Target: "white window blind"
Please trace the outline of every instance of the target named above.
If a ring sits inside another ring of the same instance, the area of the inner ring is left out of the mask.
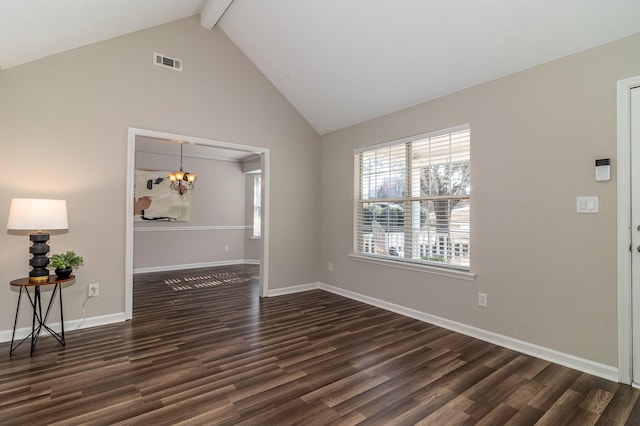
[[[465,125],[453,128],[366,148],[355,152],[354,157],[355,182],[354,207],[354,252],[358,254],[384,257],[392,260],[425,263],[434,265],[469,270],[470,263],[470,127]]]

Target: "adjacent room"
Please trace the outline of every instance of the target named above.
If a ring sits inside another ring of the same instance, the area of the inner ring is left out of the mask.
[[[0,302],[0,424],[640,424],[640,172],[640,3],[635,0],[480,1],[199,0],[0,0],[0,162],[5,178],[0,185],[0,218],[7,227],[0,239],[0,262],[6,274]]]

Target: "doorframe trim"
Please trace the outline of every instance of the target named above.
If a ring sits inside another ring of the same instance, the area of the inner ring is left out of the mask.
[[[135,164],[135,146],[136,136],[143,136],[162,139],[175,140],[202,145],[252,152],[261,155],[262,187],[262,203],[260,251],[260,282],[259,293],[260,297],[266,297],[269,289],[269,230],[270,219],[269,215],[270,207],[270,148],[229,143],[215,140],[129,127],[128,132],[127,157],[127,188],[126,192],[125,261],[125,320],[132,320],[133,308],[133,259],[134,237],[133,214]]]
[[[627,384],[632,384],[632,359],[633,355],[632,344],[632,291],[631,268],[631,254],[629,250],[631,242],[631,136],[630,132],[631,122],[630,115],[631,89],[640,86],[640,76],[617,81],[617,242],[618,308],[618,360],[619,382]]]

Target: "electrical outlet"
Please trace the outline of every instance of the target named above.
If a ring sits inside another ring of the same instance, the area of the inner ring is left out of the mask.
[[[230,246],[226,245],[224,247],[224,252],[229,252],[229,247]]]
[[[99,296],[99,284],[97,283],[93,283],[95,284],[89,284],[87,289],[88,291],[88,297],[92,297]]]
[[[487,307],[488,303],[488,297],[486,293],[478,293],[478,305],[482,307]]]
[[[330,262],[328,264],[328,270],[329,272],[333,272],[333,264],[334,263]]]

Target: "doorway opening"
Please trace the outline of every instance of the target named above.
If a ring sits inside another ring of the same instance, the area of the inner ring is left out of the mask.
[[[199,156],[222,159],[226,161],[234,161],[239,164],[245,163],[249,165],[246,169],[261,177],[260,206],[260,239],[254,242],[259,246],[259,293],[261,297],[267,295],[268,285],[269,189],[269,149],[261,147],[228,143],[219,141],[188,136],[135,128],[129,128],[128,137],[128,154],[127,177],[125,271],[125,319],[131,319],[133,314],[133,277],[135,272],[148,272],[154,268],[136,268],[134,261],[135,256],[134,235],[134,207],[136,164],[136,146],[152,147],[154,151],[173,150],[179,149],[180,142],[192,150],[194,158]],[[218,226],[211,227],[195,226],[182,228],[173,226],[175,222],[170,224],[164,223],[158,229],[165,231],[182,231],[186,229],[200,232],[216,231],[220,229],[245,228],[244,226]],[[202,265],[196,262],[192,266],[197,267]],[[229,252],[229,247],[225,245],[224,250]],[[182,264],[194,263],[183,260]],[[242,221],[244,225],[245,220],[243,215]],[[201,192],[207,191],[203,188]]]

